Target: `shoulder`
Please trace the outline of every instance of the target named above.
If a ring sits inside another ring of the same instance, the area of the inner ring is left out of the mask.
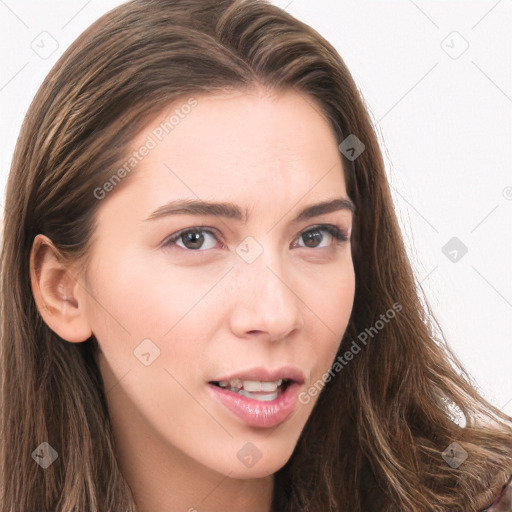
[[[503,486],[498,495],[493,503],[480,512],[512,512],[512,475],[510,475],[507,483]]]

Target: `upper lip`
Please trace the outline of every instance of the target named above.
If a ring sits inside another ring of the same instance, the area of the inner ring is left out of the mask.
[[[237,371],[212,380],[209,382],[229,381],[237,378],[241,380],[263,381],[268,382],[277,381],[281,379],[294,381],[303,384],[305,380],[303,372],[295,366],[291,365],[287,365],[272,370],[264,367],[255,367],[244,370]]]

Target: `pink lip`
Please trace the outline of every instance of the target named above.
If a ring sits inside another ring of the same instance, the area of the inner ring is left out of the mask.
[[[259,401],[242,396],[235,392],[223,389],[209,382],[208,389],[212,396],[240,419],[250,426],[262,428],[269,428],[278,425],[288,419],[295,409],[301,384],[297,382],[292,382],[279,397],[271,401]],[[278,380],[273,377],[260,380]]]
[[[209,380],[211,382],[228,381],[232,379],[238,378],[242,380],[271,381],[276,381],[280,379],[286,379],[294,381],[300,384],[304,384],[305,378],[303,372],[295,366],[287,365],[274,370],[270,370],[263,367],[256,367],[240,371],[221,377]]]
[[[299,391],[305,381],[304,373],[297,367],[292,365],[286,365],[273,370],[262,367],[255,367],[235,372],[210,380],[207,388],[214,398],[247,424],[254,427],[267,428],[275,426],[285,421],[293,413],[297,404]],[[281,395],[273,401],[261,401],[249,398],[232,391],[215,386],[212,382],[227,381],[238,378],[242,380],[275,381],[282,379],[291,381]]]

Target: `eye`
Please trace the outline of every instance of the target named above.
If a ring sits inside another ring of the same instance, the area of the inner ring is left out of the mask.
[[[194,251],[211,249],[215,248],[215,242],[219,240],[215,235],[213,231],[200,227],[195,227],[179,231],[166,239],[162,245],[166,247],[176,245],[184,249],[188,249]],[[342,243],[348,240],[348,236],[345,232],[333,225],[320,225],[309,229],[301,233],[297,240],[303,240],[305,245],[294,243],[291,247],[321,248],[331,246],[334,240]],[[327,233],[327,243],[320,245],[326,239],[323,233]],[[208,236],[212,241],[204,247],[205,241],[208,241]]]
[[[185,249],[195,250],[204,249],[209,249],[214,248],[214,244],[207,245],[207,247],[202,247],[205,240],[204,232],[215,240],[217,239],[212,231],[198,227],[180,231],[172,235],[164,242],[163,246],[168,246],[177,245]],[[183,245],[179,245],[180,241]]]
[[[306,245],[297,245],[300,247],[317,248],[332,246],[333,240],[339,241],[340,243],[348,240],[348,235],[334,225],[320,225],[303,232],[298,238],[298,240],[303,240]],[[328,233],[327,243],[323,245],[317,245],[324,241],[325,237],[320,233]]]

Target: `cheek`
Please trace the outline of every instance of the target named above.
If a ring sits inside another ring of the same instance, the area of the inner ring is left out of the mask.
[[[355,276],[351,264],[349,269],[339,273],[337,277],[326,280],[321,287],[317,288],[315,293],[307,303],[316,319],[311,322],[319,328],[316,339],[314,359],[317,363],[312,371],[312,378],[317,379],[330,368],[338,350],[352,312],[355,290]]]
[[[169,404],[173,404],[173,410],[188,410],[192,417],[204,415],[204,411],[190,398],[190,393],[196,394],[198,385],[196,370],[204,357],[204,343],[208,338],[203,321],[206,307],[215,307],[215,302],[206,300],[208,291],[212,284],[198,273],[189,272],[156,262],[126,256],[116,265],[102,265],[101,270],[95,274],[95,289],[100,291],[94,300],[89,301],[92,312],[93,332],[98,340],[102,354],[100,365],[106,389],[114,391],[109,396],[109,404],[114,414],[124,415],[116,407],[126,407],[127,402],[145,418],[164,422],[163,411],[170,413]]]
[[[112,257],[100,266],[94,276],[94,288],[100,291],[92,304],[99,316],[104,317],[106,322],[116,324],[125,335],[129,335],[133,340],[142,339],[150,335],[161,338],[192,310],[206,294],[211,286],[210,279],[206,279],[201,272],[186,271],[182,268],[166,264],[165,259],[158,255],[148,257],[135,252],[131,255],[125,251],[122,258],[117,261]]]
[[[205,279],[205,272],[169,265],[161,254],[144,255],[126,250],[113,250],[110,259],[107,250],[103,252],[100,265],[94,267],[92,287],[96,292],[88,297],[88,310],[93,332],[116,380],[130,371],[138,371],[148,359],[152,363],[146,369],[152,369],[145,378],[154,379],[150,375],[164,372],[166,368],[179,379],[201,358],[210,318],[215,317],[219,302],[211,299],[214,294],[208,293],[214,283],[221,279],[223,272],[212,269]],[[124,258],[114,259],[122,253]]]

